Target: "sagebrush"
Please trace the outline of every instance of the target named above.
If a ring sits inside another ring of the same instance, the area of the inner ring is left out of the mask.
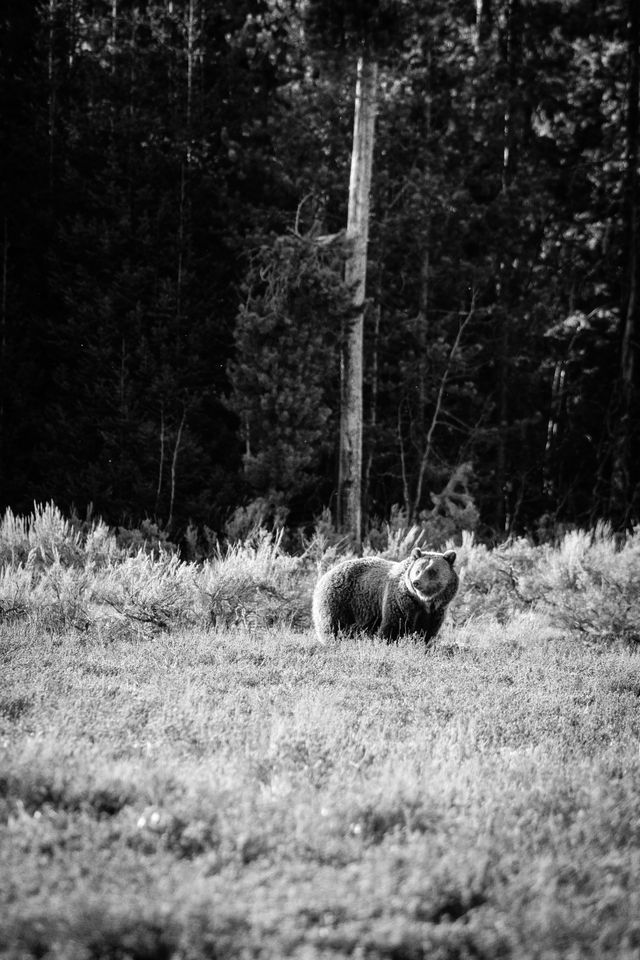
[[[311,594],[318,576],[349,552],[348,541],[329,535],[325,517],[297,556],[283,549],[284,531],[255,527],[245,540],[218,545],[204,562],[183,561],[153,526],[124,538],[99,520],[81,523],[64,517],[55,505],[36,506],[29,517],[18,517],[8,510],[0,523],[0,618],[7,622],[33,620],[46,629],[69,628],[106,635],[156,633],[174,626],[215,627],[245,626],[252,628],[283,626],[304,629],[309,626]],[[488,618],[501,623],[529,611],[545,615],[553,627],[592,642],[621,642],[636,645],[640,640],[640,528],[621,540],[604,524],[591,531],[567,531],[557,543],[537,545],[525,538],[512,539],[491,550],[463,531],[459,544],[449,540],[444,546],[457,551],[462,586],[451,607],[450,619],[457,629],[474,620]],[[425,546],[423,528],[397,526],[387,531],[382,555],[401,560],[416,545]],[[370,541],[365,552],[374,552]]]

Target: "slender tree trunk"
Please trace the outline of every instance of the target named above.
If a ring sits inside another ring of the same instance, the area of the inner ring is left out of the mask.
[[[507,495],[508,477],[507,439],[509,427],[510,312],[508,308],[508,282],[509,266],[504,260],[500,265],[499,275],[496,285],[497,297],[498,347],[497,368],[498,390],[498,423],[496,457],[496,523],[499,529],[506,530],[509,525]],[[518,71],[521,58],[521,33],[520,0],[508,0],[504,53],[507,71],[507,84],[503,128],[502,191],[508,191],[514,179],[517,161],[517,140],[516,121],[520,105],[520,96],[518,88]]]
[[[165,433],[164,410],[164,404],[161,402],[160,409],[160,450],[157,487],[155,505],[155,514],[157,515],[159,510],[160,498],[162,490],[162,486],[165,455]]]
[[[47,62],[48,100],[47,108],[48,116],[47,128],[48,140],[48,162],[49,188],[53,192],[54,176],[54,159],[56,104],[56,89],[55,30],[56,0],[49,0],[48,7],[48,39]]]
[[[521,59],[521,35],[520,0],[509,0],[507,13],[506,42],[506,48],[505,52],[508,81],[504,118],[504,128],[502,182],[503,190],[507,190],[513,178],[517,162],[516,149],[516,130],[515,121],[521,105],[518,87],[518,69]]]
[[[498,491],[497,516],[497,524],[499,529],[505,531],[509,525],[507,463],[507,439],[509,431],[509,372],[510,352],[509,319],[506,310],[503,305],[499,305],[499,326],[498,389],[498,441],[496,455],[496,472]]]
[[[466,327],[473,317],[475,310],[475,293],[474,291],[469,311],[460,324],[446,364],[435,401],[432,419],[426,435],[424,447],[419,465],[414,498],[409,503],[408,515],[410,522],[415,522],[421,502],[426,471],[431,457],[434,433],[438,425],[448,379]]]
[[[195,0],[189,0],[187,11],[186,33],[187,45],[187,67],[185,113],[186,142],[180,170],[179,218],[178,227],[178,255],[176,285],[177,352],[180,353],[185,264],[189,248],[189,180],[192,161],[192,116],[194,68],[196,51],[196,15]]]
[[[427,378],[429,367],[428,356],[430,296],[432,227],[430,212],[427,212],[424,225],[424,246],[420,268],[420,287],[415,329],[415,335],[417,354],[417,408],[413,432],[415,448],[419,458],[414,487],[414,497],[407,496],[405,506],[409,523],[414,523],[418,512],[431,444],[432,432],[427,425]],[[432,125],[431,96],[430,92],[426,99],[425,138],[428,143],[431,139]],[[426,56],[428,82],[431,89],[431,50],[429,49]]]
[[[378,386],[378,358],[380,323],[380,307],[379,299],[375,309],[372,345],[371,378],[368,425],[368,450],[364,469],[363,486],[363,516],[367,517],[368,513],[370,481],[376,445],[375,441],[377,418]]]
[[[420,428],[420,435],[424,434],[426,404],[427,400],[427,392],[426,388],[428,367],[427,348],[427,336],[429,317],[430,248],[430,225],[427,221],[426,228],[426,248],[423,254],[420,275],[420,284],[419,307],[416,322],[416,339],[418,354],[418,420]]]
[[[181,333],[183,288],[184,280],[185,238],[185,212],[187,199],[187,186],[186,182],[187,176],[186,161],[182,160],[180,167],[180,185],[178,222],[176,284],[176,352],[179,357],[181,350]]]
[[[178,456],[181,442],[182,434],[186,419],[186,407],[183,411],[181,420],[178,428],[171,465],[171,478],[170,499],[169,514],[167,522],[167,527],[171,527],[173,520],[173,516],[175,499],[176,477],[176,472]]]
[[[632,481],[630,470],[634,403],[635,399],[635,347],[639,324],[640,302],[639,279],[640,265],[640,223],[638,173],[640,123],[639,119],[640,71],[640,8],[637,0],[628,0],[628,80],[626,165],[624,190],[626,215],[627,267],[625,299],[621,313],[622,321],[618,394],[619,403],[614,440],[610,502],[610,512],[615,522],[622,526],[627,525],[632,507]]]
[[[347,232],[349,247],[345,269],[345,280],[351,291],[353,309],[344,332],[341,359],[341,392],[338,521],[339,528],[352,536],[355,546],[359,548],[361,541],[362,481],[362,433],[363,335],[370,200],[377,92],[377,62],[361,57],[358,62]]]
[[[411,509],[411,500],[409,488],[404,440],[402,430],[402,402],[398,405],[397,424],[397,433],[400,456],[400,461],[403,491],[403,502],[406,515],[409,516]]]
[[[565,381],[566,377],[566,360],[560,360],[555,363],[551,387],[550,406],[547,424],[545,450],[543,468],[543,493],[550,505],[555,503],[559,487],[556,466],[558,434],[563,410]]]

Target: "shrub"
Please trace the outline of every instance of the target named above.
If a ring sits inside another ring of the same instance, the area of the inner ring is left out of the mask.
[[[586,640],[620,641],[634,645],[640,644],[640,527],[636,529],[620,544],[607,525],[599,525],[593,532],[573,531],[566,534],[557,548],[546,546],[543,551],[545,560],[539,567],[536,585],[553,616],[568,630],[576,631]]]
[[[280,624],[299,628],[309,623],[309,611],[312,585],[307,566],[303,559],[285,555],[280,549],[283,531],[273,535],[261,527],[249,540],[229,545],[203,567],[201,575],[201,587],[210,600],[210,614],[212,623],[217,626],[230,626],[240,624],[254,628],[261,625],[271,626]]]
[[[255,629],[279,625],[296,628],[309,627],[312,589],[317,576],[350,552],[348,540],[335,533],[325,512],[300,557],[283,550],[284,527],[273,533],[255,524],[245,538],[214,549],[211,557],[202,563],[181,561],[152,525],[133,533],[125,545],[102,521],[66,520],[54,505],[37,506],[28,518],[17,517],[8,509],[0,523],[0,622],[28,620],[49,631],[71,628],[106,639],[122,636],[149,637],[177,626],[243,626]],[[462,586],[450,608],[456,626],[479,620],[502,623],[527,612],[544,614],[556,627],[591,641],[620,641],[635,645],[640,642],[640,527],[620,543],[606,525],[600,525],[593,531],[567,531],[557,544],[536,545],[524,538],[510,540],[493,549],[475,542],[473,532],[463,531],[460,544],[442,544],[457,550]],[[371,534],[364,552],[380,552],[393,559],[403,558],[415,545],[429,545],[424,525],[407,526],[398,510],[384,530],[378,529],[379,541]]]

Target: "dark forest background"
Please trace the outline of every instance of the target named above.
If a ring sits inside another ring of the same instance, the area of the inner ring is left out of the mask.
[[[335,28],[335,47],[310,45],[300,1],[275,0],[3,0],[0,18],[0,503],[22,513],[44,499],[83,513],[89,506],[111,523],[137,523],[149,517],[178,536],[189,522],[221,531],[233,515],[307,525],[335,502],[340,343],[350,312],[342,277],[353,111],[354,61],[339,51],[344,3],[325,3],[325,26]],[[636,348],[638,301],[638,11],[634,0],[419,0],[386,5],[400,15],[381,60],[365,333],[364,505],[369,522],[394,516],[413,522],[457,508],[465,524],[493,536],[610,519],[619,528],[638,520],[640,472]]]

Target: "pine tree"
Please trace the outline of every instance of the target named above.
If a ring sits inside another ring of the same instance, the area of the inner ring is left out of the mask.
[[[335,381],[330,372],[335,369],[341,324],[348,298],[338,272],[340,256],[331,245],[324,245],[311,236],[288,235],[262,247],[256,254],[246,279],[246,295],[238,317],[235,333],[236,354],[228,369],[233,388],[229,406],[238,415],[244,447],[244,474],[248,493],[273,507],[283,506],[294,511],[292,518],[309,522],[322,508],[331,490],[323,476],[332,455],[334,422],[331,404]]]

